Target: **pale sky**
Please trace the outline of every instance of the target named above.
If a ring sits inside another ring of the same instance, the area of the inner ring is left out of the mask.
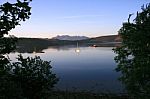
[[[21,26],[18,26],[9,33],[12,35],[14,35],[18,37],[29,37],[46,38],[50,38],[59,35],[65,35],[84,36],[93,37],[105,35],[112,35],[117,34],[117,32],[120,28],[122,25],[122,23],[127,21],[128,17],[129,14],[134,13],[136,14],[137,11],[140,11],[141,6],[144,4],[150,3],[150,0],[33,0],[31,4],[32,9],[31,14],[32,12],[31,18],[25,22],[21,22]],[[0,4],[1,4],[8,1],[10,2],[14,2],[16,0],[0,0]]]

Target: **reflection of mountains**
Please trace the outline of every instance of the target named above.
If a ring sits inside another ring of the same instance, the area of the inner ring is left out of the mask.
[[[41,53],[44,49],[48,49],[50,47],[57,50],[69,50],[69,48],[77,47],[76,46],[77,42],[78,42],[80,46],[93,46],[93,45],[97,47],[112,47],[120,45],[120,41],[122,40],[118,39],[120,37],[117,35],[113,35],[111,36],[105,36],[93,38],[88,39],[84,40],[74,41],[63,40],[53,39],[48,39],[32,38],[19,38],[17,45],[17,49],[16,51],[20,53],[34,53],[32,52]]]

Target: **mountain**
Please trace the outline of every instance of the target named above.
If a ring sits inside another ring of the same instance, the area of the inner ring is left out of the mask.
[[[78,43],[83,44],[88,46],[101,47],[109,47],[120,46],[122,41],[121,37],[118,35],[109,35],[107,36],[101,36],[93,38],[91,38],[84,40],[83,40]]]
[[[106,36],[102,36],[89,39],[94,42],[94,41],[97,42],[105,43],[108,42],[121,42],[122,40],[120,36],[118,35],[110,35]]]
[[[84,36],[69,36],[71,38],[72,37],[72,39],[70,40],[70,39],[64,40],[64,38],[62,40],[60,40],[55,37],[55,38],[52,39],[42,39],[42,38],[18,38],[18,42],[17,42],[17,50],[19,53],[24,53],[24,52],[32,53],[36,51],[36,52],[42,52],[43,49],[46,49],[51,46],[51,47],[66,46],[66,45],[68,46],[71,45],[72,46],[72,45],[75,45],[76,46],[77,42],[78,42],[79,46],[94,46],[95,47],[96,46],[96,47],[114,47],[114,46],[120,46],[122,40],[120,36],[117,35],[100,36],[101,37],[89,38],[87,39],[87,37],[84,37]],[[58,38],[64,37],[64,36],[57,36]],[[75,40],[75,39],[73,39],[73,37],[75,37],[78,41]],[[81,38],[84,39],[84,40],[81,40]],[[65,37],[68,37],[68,36],[65,36]],[[84,38],[86,38],[85,40]],[[78,38],[78,39],[77,38]],[[79,38],[80,38],[80,39]],[[79,40],[80,40],[80,41]]]
[[[53,39],[64,40],[73,41],[77,40],[81,40],[90,39],[88,37],[84,36],[73,36],[65,35],[59,36],[58,34],[58,36],[51,38]]]

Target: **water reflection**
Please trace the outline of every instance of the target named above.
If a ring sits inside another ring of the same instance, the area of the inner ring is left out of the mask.
[[[50,47],[47,49],[41,51],[46,53],[38,53],[34,54],[30,53],[23,53],[24,58],[25,57],[30,56],[34,56],[36,55],[41,56],[42,59],[49,61],[51,61],[51,63],[53,67],[53,71],[59,76],[60,80],[56,88],[62,89],[66,90],[66,89],[70,90],[74,90],[74,88],[77,88],[79,90],[92,90],[100,92],[123,92],[123,88],[121,84],[117,79],[118,79],[119,73],[116,73],[115,71],[116,65],[113,59],[115,55],[112,50],[112,47],[80,47],[80,54],[78,54],[75,52],[76,48],[76,46],[59,46],[55,47]],[[17,53],[12,53],[9,55],[12,60],[15,60],[15,58],[19,53],[15,52]]]
[[[34,46],[26,47],[18,46],[15,52],[22,53],[44,53],[44,50],[51,49],[58,50],[56,51],[67,50],[71,50],[69,49],[74,48],[77,46],[75,45],[70,45],[66,46],[50,46],[52,47],[47,46],[43,47],[45,46],[40,47],[42,46]],[[84,45],[84,46],[81,47],[88,47]]]

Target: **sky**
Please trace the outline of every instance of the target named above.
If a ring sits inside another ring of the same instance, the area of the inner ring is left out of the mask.
[[[10,31],[10,35],[14,35],[18,37],[45,38],[50,38],[59,35],[83,36],[93,37],[107,35],[114,35],[118,34],[118,31],[121,27],[123,22],[126,22],[130,13],[135,13],[133,17],[134,18],[136,14],[137,11],[140,11],[141,6],[144,4],[150,3],[150,0],[33,0],[31,4],[30,5],[32,8],[31,12],[32,14],[29,20],[25,21],[26,22],[21,22],[21,25]],[[14,2],[17,0],[0,0],[0,4],[2,4],[5,2]]]

